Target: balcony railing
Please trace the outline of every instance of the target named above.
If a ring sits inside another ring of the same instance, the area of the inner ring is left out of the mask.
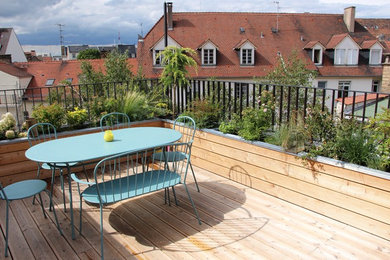
[[[261,104],[258,97],[265,91],[272,93],[275,98],[275,107],[272,118],[273,126],[289,121],[294,111],[299,111],[305,116],[308,107],[319,106],[323,111],[327,110],[333,117],[348,118],[355,118],[362,121],[366,121],[382,111],[382,108],[390,108],[390,99],[388,94],[372,92],[293,86],[289,86],[261,83],[250,83],[226,81],[196,80],[191,80],[189,86],[180,86],[174,89],[170,87],[165,90],[163,95],[170,101],[168,106],[172,111],[172,104],[175,103],[177,114],[182,113],[192,101],[208,98],[214,103],[219,103],[225,116],[229,118],[235,113],[240,115],[243,110],[248,107],[259,108]],[[0,106],[3,112],[13,112],[18,119],[20,128],[22,121],[32,112],[32,108],[40,104],[57,102],[68,109],[74,109],[75,107],[86,108],[91,119],[90,109],[88,104],[95,96],[103,96],[116,99],[120,98],[135,85],[147,92],[155,88],[164,88],[157,80],[140,80],[128,82],[115,82],[65,86],[43,87],[24,90],[16,89],[0,91]],[[174,95],[177,102],[172,102]],[[176,95],[172,94],[176,90]]]

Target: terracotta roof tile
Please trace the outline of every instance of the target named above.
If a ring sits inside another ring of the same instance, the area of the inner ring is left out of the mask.
[[[355,98],[355,104],[361,103],[364,102],[365,98],[365,95],[356,95]],[[353,104],[353,96],[349,97],[345,97],[344,99],[344,103],[345,105],[349,105]],[[374,100],[377,98],[377,94],[367,94],[366,101],[369,101]],[[378,99],[382,99],[389,96],[390,95],[380,94],[378,95]],[[341,103],[343,98],[337,98],[336,101]]]
[[[248,78],[265,76],[268,72],[272,70],[277,61],[277,53],[279,52],[285,57],[289,55],[293,49],[298,50],[298,57],[304,60],[310,69],[317,69],[307,51],[302,49],[311,42],[327,43],[333,48],[349,33],[344,23],[342,14],[312,14],[308,13],[300,14],[283,13],[279,14],[279,33],[272,33],[271,28],[276,26],[276,19],[278,14],[274,13],[192,13],[182,13],[173,13],[174,28],[168,32],[170,37],[179,42],[181,46],[197,49],[200,43],[210,40],[219,47],[217,54],[217,66],[213,67],[201,66],[201,60],[199,55],[196,59],[198,64],[198,74],[191,70],[191,76],[195,78],[205,78],[209,77],[222,78]],[[157,68],[153,68],[153,56],[150,50],[164,35],[163,19],[161,18],[146,35],[143,42],[139,42],[137,51],[138,63],[143,68],[146,78],[155,78],[159,76],[162,70]],[[366,66],[362,68],[345,68],[336,67],[330,61],[319,68],[320,74],[329,75],[352,73],[352,76],[360,76],[381,75],[381,68],[373,68]],[[251,67],[240,66],[238,53],[232,49],[247,39],[257,47],[255,54],[255,65]],[[357,23],[355,33],[348,34],[359,46],[363,41],[376,40],[378,36]],[[390,19],[384,19],[381,23],[390,25]],[[240,27],[244,28],[245,32],[240,33]]]
[[[333,35],[329,41],[326,46],[327,49],[334,49],[344,38],[348,36],[348,33],[342,33],[344,34]]]
[[[375,43],[379,43],[380,44],[377,40],[367,40],[369,41],[365,41],[361,44],[361,48],[364,49],[370,49]]]
[[[13,64],[5,63],[0,61],[0,71],[2,71],[13,76],[18,77],[31,77],[34,75],[32,75],[25,70],[16,66]]]
[[[55,79],[54,86],[59,85],[61,81],[72,78],[72,84],[79,84],[79,76],[81,73],[81,60],[70,60],[68,61],[44,61],[34,62],[16,63],[17,66],[24,69],[29,73],[34,76],[28,87],[30,89],[44,87],[48,79]],[[104,64],[104,59],[94,59],[89,61],[94,69],[105,73]],[[135,75],[137,72],[137,62],[135,58],[129,58],[128,61],[132,68],[132,71]]]

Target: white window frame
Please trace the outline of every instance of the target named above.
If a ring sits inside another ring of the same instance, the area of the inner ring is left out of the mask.
[[[351,89],[351,81],[339,81],[338,84],[338,98],[342,98],[344,95],[344,97],[348,97],[349,90]],[[346,96],[345,94],[346,92]]]
[[[209,66],[217,65],[216,64],[216,49],[214,48],[202,48],[202,65]],[[210,52],[212,56],[212,61],[210,58]]]
[[[317,84],[317,88],[321,89],[325,89],[327,86],[327,81],[318,81]],[[323,87],[320,86],[320,82],[323,86]]]
[[[45,85],[46,86],[53,86],[55,81],[55,79],[54,79],[50,78],[52,79],[47,79]]]
[[[254,48],[241,48],[240,51],[240,65],[245,66],[255,65],[254,64]],[[249,59],[248,57],[250,56],[250,60],[247,59]],[[245,54],[245,58],[244,56]]]
[[[154,50],[153,51],[153,65],[156,67],[162,67],[163,65],[162,66],[163,55],[162,55],[159,57],[157,57],[159,53],[163,51],[164,50],[160,50],[156,49]]]
[[[382,60],[382,50],[380,49],[370,49],[370,53],[369,62],[370,65],[380,65]],[[376,60],[374,60],[373,55],[374,52],[378,52],[378,55]]]
[[[312,61],[313,61],[315,65],[322,65],[323,55],[323,49],[321,48],[313,48],[312,53]],[[317,63],[315,61],[315,56],[316,58],[315,51],[319,51],[319,59]]]
[[[379,92],[380,87],[381,83],[380,80],[372,80],[372,86],[371,91],[374,92]]]
[[[335,48],[334,60],[334,64],[337,65],[357,65],[358,63],[358,52],[359,50],[354,48],[350,49],[338,48],[336,50]]]

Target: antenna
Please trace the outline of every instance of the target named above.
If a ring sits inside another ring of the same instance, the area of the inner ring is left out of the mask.
[[[62,34],[63,30],[62,27],[66,26],[64,25],[66,24],[62,24],[58,23],[60,24],[56,24],[59,28],[60,38],[61,54],[61,56],[64,56],[64,47],[63,49],[64,38]]]
[[[118,45],[121,44],[120,39],[120,31],[118,31]]]
[[[143,23],[141,21],[140,25],[141,31],[141,35],[143,38]]]
[[[277,14],[276,29],[277,33],[278,32],[278,28],[279,20],[278,22],[279,18],[280,7],[279,4],[281,2],[277,1],[274,1],[275,5],[276,3],[277,9]]]

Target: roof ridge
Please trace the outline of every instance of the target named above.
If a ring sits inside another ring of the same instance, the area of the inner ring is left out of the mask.
[[[252,14],[257,15],[255,14],[268,15],[312,15],[331,16],[341,16],[344,14],[337,13],[333,14],[325,13],[312,13],[308,12],[298,13],[293,13],[283,12],[279,13],[269,12],[220,12],[216,11],[210,12],[195,12],[197,11],[191,12],[185,12],[177,11],[172,13],[174,14],[172,15],[179,14]],[[365,18],[361,18],[359,19],[363,19]]]

